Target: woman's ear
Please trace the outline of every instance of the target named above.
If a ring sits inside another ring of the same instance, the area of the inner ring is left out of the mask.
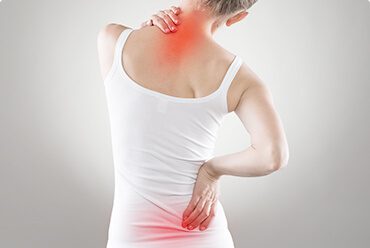
[[[233,16],[228,19],[227,20],[225,24],[227,25],[225,26],[231,26],[231,25],[240,21],[245,18],[248,14],[248,12],[246,11],[242,11],[237,14]]]

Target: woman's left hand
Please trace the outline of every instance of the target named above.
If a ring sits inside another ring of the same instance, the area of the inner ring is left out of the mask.
[[[157,14],[152,15],[150,19],[146,21],[141,24],[141,27],[150,26],[156,26],[161,29],[164,33],[174,32],[178,31],[177,30],[176,26],[180,24],[180,20],[179,20],[178,16],[181,12],[181,10],[179,7],[171,6],[171,8],[170,9],[162,10],[158,11]]]

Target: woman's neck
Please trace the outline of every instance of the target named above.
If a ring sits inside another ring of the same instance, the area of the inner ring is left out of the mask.
[[[212,28],[213,20],[207,11],[197,9],[194,7],[189,5],[180,6],[181,12],[179,15],[180,23],[177,27],[177,32],[166,34],[163,43],[163,47],[161,50],[163,60],[159,63],[174,63],[177,65],[191,61],[190,57],[196,57],[200,52],[204,51],[213,39],[213,32]]]

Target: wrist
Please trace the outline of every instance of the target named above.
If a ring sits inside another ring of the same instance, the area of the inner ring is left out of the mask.
[[[214,160],[210,159],[202,166],[204,170],[208,177],[212,180],[219,180],[222,175],[221,174],[217,172],[216,168],[214,166],[213,161]]]

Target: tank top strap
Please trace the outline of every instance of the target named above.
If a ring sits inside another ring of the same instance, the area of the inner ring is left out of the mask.
[[[113,73],[117,70],[118,66],[121,66],[122,55],[122,51],[125,43],[129,35],[129,34],[134,30],[130,28],[126,28],[121,32],[116,41],[113,58],[113,62],[111,68],[111,69],[106,78],[104,81],[105,83],[112,77]]]
[[[233,62],[232,62],[227,71],[224,77],[220,87],[221,87],[221,97],[222,103],[226,112],[228,112],[227,94],[231,84],[243,62],[242,58],[237,55],[235,55]]]
[[[123,48],[129,35],[133,30],[134,29],[128,28],[122,31],[117,40],[115,50],[115,57],[116,63],[120,64],[120,62],[122,58],[122,54]]]

